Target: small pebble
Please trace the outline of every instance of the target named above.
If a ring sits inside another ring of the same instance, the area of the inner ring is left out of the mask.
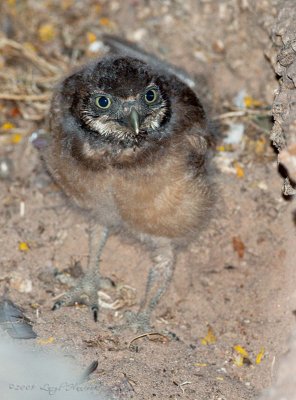
[[[106,52],[107,50],[107,48],[102,41],[98,41],[98,40],[93,42],[89,45],[88,50],[92,53]]]
[[[23,293],[28,293],[32,292],[32,281],[29,279],[23,279],[19,277],[13,277],[11,280],[11,287],[17,290],[18,292]]]
[[[143,28],[141,28],[133,32],[129,35],[130,40],[134,41],[139,42],[143,40],[146,35],[147,37],[147,30]]]
[[[1,157],[0,160],[0,179],[6,180],[11,178],[13,171],[13,165],[12,161],[8,158],[4,157]]]
[[[41,129],[39,129],[31,134],[28,140],[37,150],[42,150],[47,147],[50,141],[50,135],[45,130]]]
[[[231,123],[227,132],[227,136],[223,141],[224,143],[229,144],[239,144],[242,140],[244,133],[244,128],[245,130],[244,124],[240,123]]]

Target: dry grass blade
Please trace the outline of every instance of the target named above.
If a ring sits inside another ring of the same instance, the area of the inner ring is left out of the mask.
[[[25,101],[47,101],[51,98],[51,94],[50,93],[35,95],[19,94],[15,94],[4,93],[0,94],[0,100],[6,100]]]
[[[230,111],[219,115],[213,118],[213,120],[218,120],[230,118],[241,117],[252,115],[261,116],[271,116],[271,111],[269,110],[260,110],[246,109],[244,110],[240,110]]]
[[[168,339],[168,337],[158,332],[149,332],[142,334],[135,337],[129,342],[128,347],[129,349],[133,343],[137,340],[146,337],[148,337],[149,340],[151,336],[162,337],[164,341],[167,341]]]
[[[44,59],[36,54],[31,50],[27,48],[22,44],[9,39],[4,38],[0,38],[0,49],[2,49],[6,47],[8,47],[20,53],[27,59],[31,62],[39,69],[43,72],[48,73],[50,73],[56,75],[60,75],[61,73],[61,69],[52,64],[47,60]]]

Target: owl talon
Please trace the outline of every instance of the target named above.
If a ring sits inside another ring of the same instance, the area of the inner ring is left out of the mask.
[[[60,309],[63,305],[63,301],[56,301],[53,306],[52,308],[52,312],[53,311]]]
[[[89,302],[83,295],[79,296],[75,291],[75,298],[71,296],[71,292],[70,292],[65,295],[67,296],[68,294],[69,299],[63,300],[59,300],[55,302],[52,308],[52,312],[53,311],[60,309],[61,307],[74,305],[76,303],[85,305],[89,307],[92,313],[94,321],[97,322],[98,320],[98,313],[99,309],[98,305],[94,304],[93,305],[94,301],[92,301],[92,305],[91,306]]]
[[[57,310],[65,306],[72,306],[76,304],[80,304],[85,305],[91,310],[93,317],[94,321],[97,322],[98,318],[99,305],[98,304],[98,292],[100,285],[99,278],[95,279],[93,275],[86,274],[77,284],[77,285],[64,294],[63,297],[55,302],[52,308],[53,311]]]
[[[94,323],[95,322],[99,321],[98,320],[98,306],[93,306],[92,305],[91,310],[93,314]]]

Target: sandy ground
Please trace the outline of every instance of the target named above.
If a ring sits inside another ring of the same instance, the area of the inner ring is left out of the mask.
[[[296,308],[294,283],[295,204],[282,198],[275,151],[269,145],[268,134],[271,124],[268,116],[277,82],[272,69],[264,54],[270,43],[268,29],[278,12],[277,1],[262,1],[259,5],[246,1],[147,1],[105,2],[65,0],[61,2],[49,1],[4,1],[1,6],[0,67],[1,94],[50,94],[54,82],[73,65],[102,54],[101,37],[103,32],[126,37],[137,42],[144,48],[185,69],[200,82],[199,89],[213,119],[220,115],[220,139],[214,161],[217,171],[215,175],[220,194],[215,216],[208,228],[186,251],[179,254],[173,282],[153,316],[155,332],[173,332],[174,335],[136,338],[137,334],[127,330],[116,335],[108,328],[121,323],[125,309],[136,309],[145,286],[145,278],[150,265],[149,256],[140,245],[126,243],[119,237],[110,238],[102,256],[101,268],[103,274],[112,278],[117,285],[106,301],[120,300],[121,309],[102,309],[99,323],[93,323],[88,309],[81,307],[50,311],[54,300],[67,289],[69,276],[81,273],[79,266],[85,267],[87,262],[87,226],[82,216],[73,211],[47,175],[37,152],[28,140],[32,132],[43,127],[48,101],[0,100],[0,157],[11,160],[11,168],[8,178],[0,180],[0,290],[8,289],[9,298],[22,307],[31,319],[38,337],[33,341],[35,347],[45,351],[58,350],[82,369],[96,359],[100,363],[91,377],[91,382],[99,383],[110,391],[110,396],[126,399],[253,399],[272,382],[276,373],[279,355],[286,351],[286,342],[295,324],[292,311]],[[3,38],[24,44],[57,70],[50,74],[47,68],[7,43],[3,46]],[[242,107],[256,111],[244,117],[222,115],[237,110],[239,95],[243,100]],[[242,133],[237,143],[228,137],[231,129],[236,138]],[[237,348],[241,347],[249,353],[243,357]]]

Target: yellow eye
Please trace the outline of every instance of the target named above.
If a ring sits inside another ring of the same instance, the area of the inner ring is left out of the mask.
[[[109,97],[103,95],[101,96],[96,97],[95,102],[98,107],[102,109],[108,109],[111,105],[111,101]]]
[[[145,94],[145,99],[146,103],[151,104],[155,102],[158,98],[158,94],[157,90],[153,89],[148,89]]]

